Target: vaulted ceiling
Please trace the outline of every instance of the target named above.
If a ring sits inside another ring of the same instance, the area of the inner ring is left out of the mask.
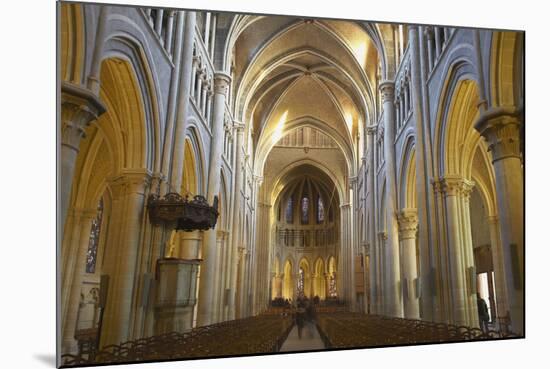
[[[365,28],[358,23],[332,20],[315,20],[281,16],[239,16],[233,22],[229,44],[233,44],[232,60],[227,61],[231,66],[233,81],[232,101],[236,118],[243,121],[252,133],[251,137],[260,159],[264,159],[275,143],[287,133],[303,124],[310,124],[323,131],[335,139],[349,160],[353,161],[353,139],[358,133],[358,127],[366,121],[372,113],[376,94],[376,79],[381,66],[377,46]]]

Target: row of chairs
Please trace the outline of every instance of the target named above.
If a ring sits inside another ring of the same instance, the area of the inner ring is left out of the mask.
[[[328,314],[319,313],[317,317],[317,326],[326,347],[335,348],[368,347],[426,343],[449,342],[491,339],[510,337],[515,337],[514,334],[494,331],[484,332],[478,328],[417,320],[347,312],[339,312]]]
[[[77,355],[66,354],[62,356],[64,366],[97,364],[104,363],[126,363],[144,361],[195,358],[277,352],[288,335],[292,326],[292,318],[272,315],[261,315],[259,316],[223,322],[207,326],[199,327],[183,333],[175,332],[124,342],[118,345],[107,345],[97,352],[82,352]]]

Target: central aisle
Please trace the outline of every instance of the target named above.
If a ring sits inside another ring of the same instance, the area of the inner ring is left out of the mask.
[[[298,329],[295,324],[281,348],[280,352],[300,351],[317,350],[324,349],[325,346],[319,334],[315,325],[310,322],[306,322],[304,326],[302,331],[302,335],[301,340],[298,336]]]

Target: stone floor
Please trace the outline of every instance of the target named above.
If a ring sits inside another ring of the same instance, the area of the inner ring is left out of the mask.
[[[298,329],[296,325],[293,327],[286,340],[281,347],[280,352],[299,351],[318,350],[326,348],[317,330],[316,326],[312,323],[309,322],[304,325],[301,339],[298,335]]]

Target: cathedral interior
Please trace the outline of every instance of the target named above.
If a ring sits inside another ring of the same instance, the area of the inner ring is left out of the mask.
[[[363,347],[515,337],[524,336],[524,36],[522,32],[167,9],[58,2],[59,51],[60,207],[61,218],[59,356],[65,365],[156,360],[330,348]],[[172,201],[215,212],[215,221],[202,228],[174,222],[155,222],[154,205]],[[298,336],[296,315],[302,303],[316,313],[305,325],[308,337]]]

